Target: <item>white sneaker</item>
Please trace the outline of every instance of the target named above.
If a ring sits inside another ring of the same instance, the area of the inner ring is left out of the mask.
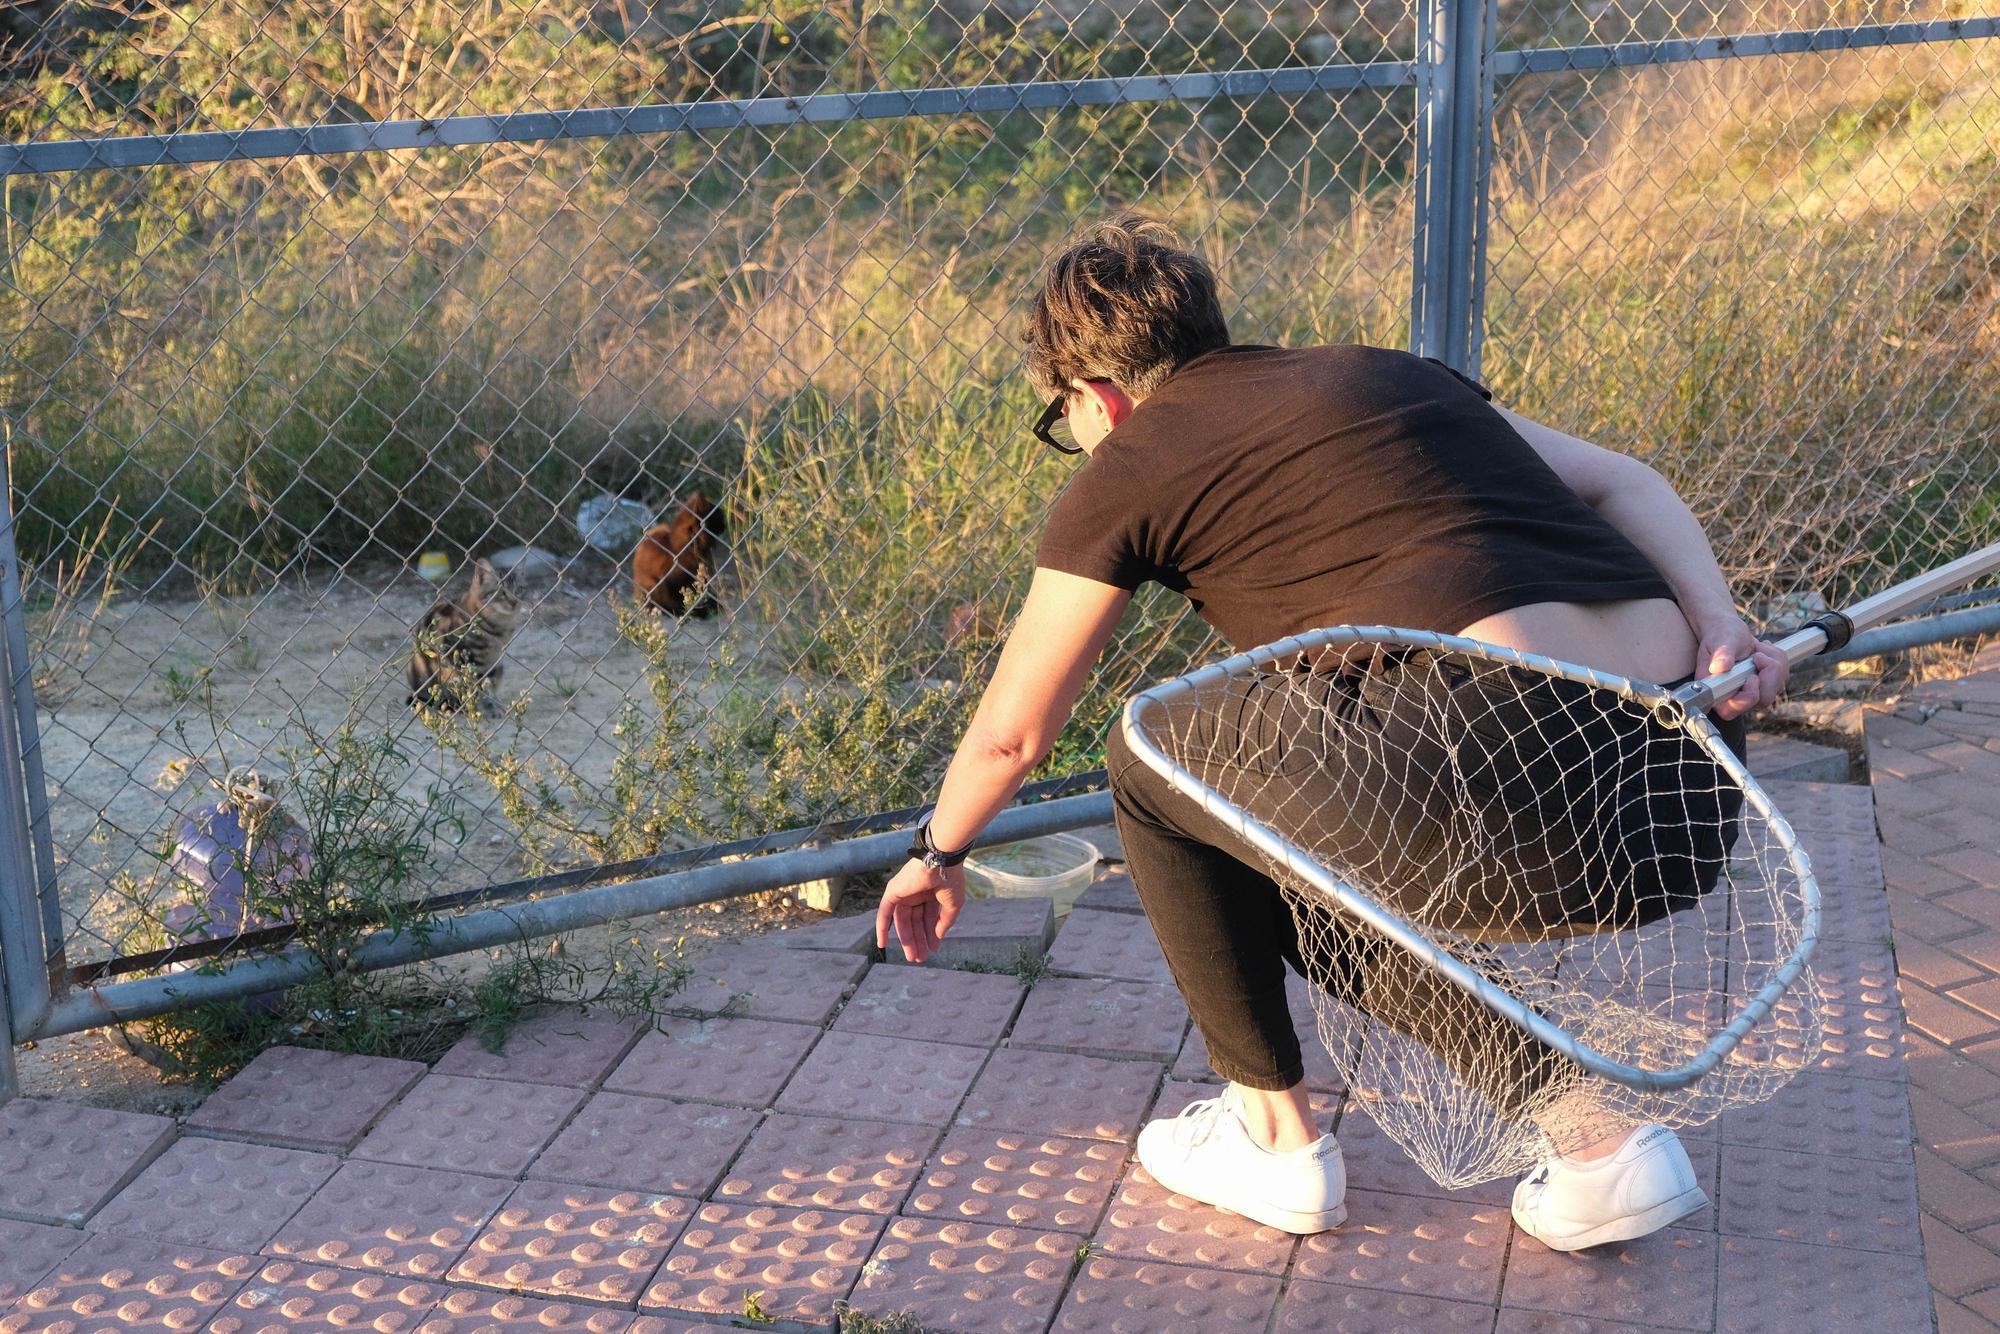
[[[1516,1186],[1512,1215],[1522,1229],[1553,1250],[1568,1251],[1642,1237],[1700,1209],[1708,1203],[1685,1150],[1671,1128],[1656,1123],[1639,1126],[1617,1152],[1585,1164],[1556,1155]]]
[[[1299,1149],[1278,1153],[1256,1144],[1242,1118],[1236,1086],[1230,1084],[1219,1097],[1191,1102],[1178,1117],[1151,1121],[1142,1128],[1136,1144],[1140,1165],[1166,1189],[1291,1233],[1312,1235],[1344,1222],[1345,1169],[1338,1142],[1329,1134]]]

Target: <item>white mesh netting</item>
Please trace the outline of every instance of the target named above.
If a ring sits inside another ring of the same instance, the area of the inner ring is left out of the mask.
[[[1446,636],[1345,626],[1260,649],[1139,694],[1126,711],[1126,738],[1138,756],[1201,805],[1232,852],[1271,874],[1291,906],[1321,1039],[1359,1105],[1441,1185],[1466,1185],[1529,1168],[1549,1151],[1585,1144],[1628,1122],[1704,1123],[1729,1106],[1764,1100],[1818,1056],[1818,996],[1809,966],[1775,987],[1816,921],[1817,890],[1792,832],[1707,718],[1681,712],[1664,689]],[[1336,881],[1414,932],[1415,951],[1337,900]],[[1480,1000],[1419,955],[1426,942],[1474,973]],[[1554,1046],[1498,1012],[1518,1002],[1554,1027]],[[1297,669],[1300,649],[1345,654],[1346,671]],[[1706,1059],[1712,1068],[1685,1083],[1688,1066]]]

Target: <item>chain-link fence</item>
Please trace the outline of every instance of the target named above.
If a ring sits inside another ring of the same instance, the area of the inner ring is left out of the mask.
[[[2000,20],[1949,5],[1355,0],[1301,4],[971,5],[958,0],[552,5],[535,0],[222,0],[177,7],[107,0],[20,5],[0,16],[5,307],[0,378],[12,503],[8,659],[14,694],[11,982],[18,1026],[34,1032],[43,948],[58,990],[112,961],[149,966],[283,916],[187,900],[215,878],[189,857],[262,840],[262,880],[305,874],[329,902],[362,874],[413,900],[448,904],[695,861],[735,839],[792,846],[925,799],[977,699],[1065,466],[1036,450],[1014,334],[1041,259],[1078,222],[1127,203],[1173,218],[1219,267],[1237,340],[1405,344],[1479,370],[1510,407],[1653,461],[1687,496],[1756,620],[1852,594],[1995,537],[2000,337]],[[1212,646],[1178,597],[1141,596],[1041,779],[1087,777],[1117,705]],[[220,803],[234,833],[188,823]]]

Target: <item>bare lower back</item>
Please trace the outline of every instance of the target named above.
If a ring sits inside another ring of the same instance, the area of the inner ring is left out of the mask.
[[[1655,683],[1677,679],[1695,670],[1696,638],[1677,604],[1669,599],[1635,599],[1595,603],[1555,602],[1534,603],[1488,616],[1460,630],[1463,636],[1552,657]]]

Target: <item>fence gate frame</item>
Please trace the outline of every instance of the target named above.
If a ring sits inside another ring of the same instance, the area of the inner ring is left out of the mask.
[[[33,664],[28,647],[23,589],[17,558],[11,471],[0,458],[0,1045],[0,1103],[20,1092],[14,1044],[32,1037],[47,1016],[61,968],[63,930],[48,820],[48,791],[40,760],[39,731],[33,689]]]

